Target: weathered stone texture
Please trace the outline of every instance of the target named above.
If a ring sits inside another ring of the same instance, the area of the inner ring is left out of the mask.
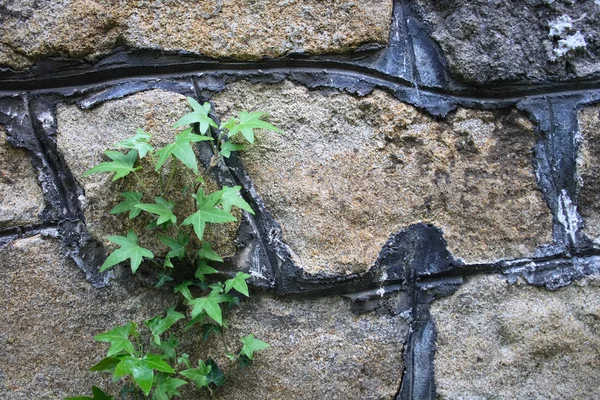
[[[164,312],[165,308],[176,303],[176,296],[167,292],[143,288],[132,279],[127,280],[128,284],[115,283],[110,288],[96,289],[86,282],[84,274],[60,252],[57,240],[34,237],[17,240],[0,250],[0,305],[3,311],[0,318],[0,398],[12,400],[56,399],[89,393],[92,384],[110,388],[110,380],[104,375],[87,371],[104,356],[107,346],[94,341],[93,336],[117,325],[124,325],[130,320],[140,321]]]
[[[37,180],[36,174],[29,157],[25,151],[13,148],[7,141],[7,134],[4,128],[0,126],[0,227],[21,225],[39,222],[39,213],[43,210],[44,204],[43,194]]]
[[[523,80],[543,81],[547,79],[560,80],[598,76],[600,72],[600,4],[594,0],[577,1],[565,0],[548,1],[544,0],[502,0],[490,2],[485,0],[451,1],[415,0],[413,7],[431,30],[432,36],[439,44],[447,60],[451,73],[459,80],[480,84],[488,83],[492,81]]]
[[[437,350],[435,358],[435,372],[437,392],[440,399],[568,399],[594,399],[598,397],[598,385],[597,372],[600,366],[600,277],[592,276],[554,292],[528,285],[522,282],[512,285],[495,276],[483,276],[474,278],[464,285],[452,296],[434,303],[431,310],[437,328]]]
[[[579,130],[581,134],[581,140],[578,158],[578,171],[580,188],[577,203],[579,211],[585,222],[584,232],[593,239],[600,239],[600,105],[596,105],[587,107],[580,111],[578,116]]]
[[[284,134],[258,133],[257,143],[243,154],[244,162],[257,190],[276,219],[283,225],[284,239],[299,256],[306,270],[345,273],[364,271],[370,267],[390,234],[417,221],[430,222],[443,229],[451,252],[469,262],[481,262],[532,255],[536,247],[551,240],[551,217],[536,185],[532,163],[533,125],[517,111],[480,111],[460,109],[445,121],[439,121],[379,90],[361,99],[340,92],[312,91],[288,82],[272,85],[239,82],[231,85],[214,99],[217,112],[224,118],[242,109],[267,111],[273,124],[283,129]]]
[[[152,143],[156,149],[172,141],[177,132],[171,127],[179,118],[191,111],[183,95],[159,90],[152,90],[105,103],[91,110],[83,110],[75,106],[60,105],[57,111],[58,127],[57,144],[72,172],[85,189],[85,197],[80,199],[89,232],[100,241],[108,235],[125,236],[129,228],[135,229],[140,238],[140,244],[150,249],[159,257],[168,250],[146,226],[153,219],[147,212],[132,220],[128,219],[128,213],[113,215],[108,212],[123,199],[119,193],[129,191],[143,191],[133,174],[112,183],[112,174],[100,173],[82,178],[84,172],[103,161],[110,161],[103,155],[103,151],[114,148],[115,143],[134,135],[138,127],[153,135]],[[184,195],[181,190],[185,184],[195,188],[193,173],[177,160],[177,176],[164,198],[175,202],[174,211],[180,222],[195,211],[194,200],[190,194]],[[205,236],[215,250],[224,255],[233,255],[235,251],[234,241],[239,223],[208,224]],[[150,162],[146,160],[143,164],[144,170],[137,173],[151,194],[143,198],[144,203],[152,203],[154,196],[160,196],[160,186]],[[169,160],[163,173],[163,185],[167,183],[170,170]],[[207,189],[213,191],[217,185],[208,178]],[[105,244],[110,248],[114,246],[105,240]]]
[[[404,366],[403,357],[403,345],[408,334],[408,324],[402,319],[392,315],[353,314],[348,300],[337,298],[310,300],[277,299],[269,296],[254,297],[240,307],[229,319],[230,328],[227,332],[228,349],[237,349],[240,345],[238,338],[254,332],[255,337],[270,343],[272,347],[257,354],[252,366],[236,373],[219,394],[218,399],[353,399],[360,400],[393,398],[399,389]],[[221,341],[215,341],[215,347],[211,353],[225,364]]]
[[[16,69],[26,68],[43,56],[62,56],[91,59],[104,55],[117,46],[193,52],[209,56],[251,60],[267,57],[278,57],[292,52],[309,53],[336,53],[350,51],[368,43],[387,44],[391,20],[392,0],[369,1],[347,0],[337,2],[312,0],[274,2],[263,0],[249,2],[233,0],[215,1],[171,1],[157,2],[114,0],[78,0],[74,1],[56,0],[42,2],[2,0],[0,4],[0,22],[3,26],[0,35],[0,64]]]

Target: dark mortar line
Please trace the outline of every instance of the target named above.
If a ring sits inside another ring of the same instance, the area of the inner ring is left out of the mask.
[[[58,212],[62,219],[73,220],[82,219],[81,211],[75,212],[67,194],[69,192],[69,188],[65,186],[65,182],[60,178],[61,174],[57,168],[61,166],[58,158],[58,154],[48,142],[45,134],[45,130],[40,125],[38,120],[33,116],[36,115],[29,93],[25,93],[24,100],[26,103],[32,131],[32,135],[35,139],[39,149],[39,157],[42,159],[43,163],[51,178],[52,182],[58,193],[62,204],[56,206],[67,209],[65,214],[60,208]],[[56,165],[51,158],[57,159],[60,165]],[[51,115],[55,116],[53,111]]]
[[[509,91],[502,87],[498,89],[503,95],[492,92],[487,92],[467,89],[455,90],[424,86],[407,81],[399,77],[394,77],[369,68],[340,62],[326,61],[313,62],[304,60],[295,60],[294,65],[277,66],[277,61],[264,64],[212,63],[207,63],[210,68],[177,68],[177,65],[169,64],[158,67],[149,66],[120,68],[112,70],[92,71],[85,71],[75,76],[56,77],[48,78],[48,85],[28,85],[29,80],[13,81],[17,84],[10,85],[11,81],[0,81],[0,96],[24,92],[41,93],[63,91],[73,91],[79,88],[87,88],[99,85],[115,84],[140,79],[153,79],[180,78],[188,76],[228,74],[235,75],[268,75],[302,73],[314,73],[333,72],[381,82],[382,86],[397,85],[417,90],[430,95],[436,95],[449,99],[477,102],[498,102],[509,101],[513,102],[524,98],[551,95],[567,95],[600,90],[600,81],[578,82],[556,82],[533,88],[529,85],[525,90]],[[77,84],[79,76],[85,83]],[[94,75],[100,75],[101,79],[93,79]],[[64,85],[56,84],[64,81]],[[141,73],[136,71],[142,69]]]
[[[417,90],[421,85],[421,81],[420,74],[415,62],[416,55],[415,57],[413,38],[409,33],[408,22],[408,18],[410,5],[409,0],[400,0],[394,2],[394,7],[400,7],[401,11],[400,14],[401,18],[400,25],[400,29],[404,38],[406,52],[409,60],[410,70],[410,77],[414,82],[409,86],[415,87]]]
[[[15,226],[3,228],[0,228],[0,243],[5,239],[16,239],[24,237],[29,237],[38,234],[42,231],[48,229],[59,229],[59,224],[52,222],[42,222],[42,223],[22,225]]]

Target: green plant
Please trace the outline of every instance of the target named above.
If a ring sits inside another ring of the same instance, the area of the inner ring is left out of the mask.
[[[203,340],[207,340],[213,335],[222,336],[227,326],[224,316],[226,311],[239,304],[242,296],[249,297],[247,282],[251,275],[241,272],[219,279],[221,275],[215,265],[223,261],[205,237],[205,225],[231,222],[237,219],[231,212],[234,207],[253,214],[252,208],[240,195],[241,186],[225,187],[207,194],[204,179],[207,170],[201,175],[192,143],[205,141],[211,144],[214,155],[208,168],[216,165],[221,157],[229,157],[232,151],[243,150],[246,145],[229,141],[239,133],[249,143],[254,143],[254,129],[259,128],[279,132],[279,129],[261,119],[263,112],[241,112],[238,119],[232,118],[218,126],[209,115],[210,103],[200,104],[192,98],[187,99],[193,111],[174,123],[173,128],[191,126],[177,134],[172,142],[156,150],[151,143],[152,136],[140,129],[134,136],[116,144],[115,148],[126,149],[127,153],[111,150],[104,151],[110,161],[103,162],[87,171],[84,176],[101,172],[114,173],[113,181],[134,175],[138,185],[137,190],[120,193],[124,200],[111,210],[112,214],[128,213],[129,219],[134,219],[145,213],[153,218],[148,227],[169,250],[163,260],[156,258],[152,251],[141,246],[136,231],[130,228],[125,236],[107,236],[108,240],[118,246],[106,259],[99,270],[104,271],[128,260],[134,275],[145,259],[162,270],[157,283],[157,288],[174,279],[172,272],[177,264],[195,267],[194,278],[178,282],[173,291],[181,295],[178,305],[169,308],[164,316],[156,316],[147,320],[140,326],[131,322],[95,336],[95,340],[110,344],[105,358],[91,368],[92,371],[103,371],[111,373],[114,380],[125,383],[120,395],[159,400],[167,400],[180,395],[178,388],[192,382],[197,389],[211,397],[215,389],[226,381],[225,373],[213,359],[197,360],[197,366],[192,366],[189,355],[178,353],[179,340],[173,328],[179,321],[187,319],[186,332],[194,325],[199,324]],[[167,198],[174,183],[180,163],[195,175],[192,191],[188,185],[179,189],[194,198],[195,211],[178,223],[176,202]],[[228,373],[236,363],[241,367],[251,364],[255,352],[270,347],[250,334],[240,339],[241,346],[238,352],[225,354],[229,362]],[[149,160],[157,177],[160,194],[153,197],[139,175],[142,159]],[[92,387],[93,397],[70,397],[69,400],[86,399],[114,399],[97,387]],[[163,167],[168,164],[170,169],[163,180]],[[212,126],[218,133],[216,140],[210,135]]]

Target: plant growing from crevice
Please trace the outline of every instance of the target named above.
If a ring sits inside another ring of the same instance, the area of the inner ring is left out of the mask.
[[[156,283],[157,288],[174,279],[173,272],[178,264],[193,265],[194,277],[177,283],[173,290],[180,295],[180,302],[166,310],[165,315],[150,318],[141,325],[131,322],[95,336],[95,340],[111,344],[105,357],[90,370],[111,373],[114,380],[123,382],[120,398],[151,398],[155,400],[166,400],[180,396],[179,387],[191,385],[212,399],[215,390],[223,384],[236,365],[242,368],[251,365],[255,352],[270,347],[267,343],[255,338],[251,333],[241,338],[239,350],[230,353],[224,339],[224,332],[228,326],[225,319],[226,311],[240,304],[241,298],[250,296],[247,281],[251,276],[241,271],[224,279],[216,266],[224,261],[205,237],[206,224],[220,224],[237,221],[232,212],[234,207],[252,214],[253,210],[240,194],[241,186],[225,187],[208,193],[204,178],[209,170],[233,152],[245,149],[245,142],[254,143],[254,128],[280,132],[278,128],[261,119],[265,114],[261,112],[240,112],[238,116],[218,125],[210,116],[210,103],[201,104],[188,96],[188,102],[193,111],[179,119],[172,128],[188,127],[176,135],[173,141],[158,149],[153,148],[150,134],[139,129],[134,136],[118,143],[114,146],[127,152],[108,150],[104,152],[110,161],[102,162],[85,172],[84,177],[96,173],[114,173],[113,181],[134,175],[138,187],[133,190],[120,193],[123,200],[111,210],[112,214],[128,213],[128,219],[134,219],[146,213],[152,220],[148,227],[169,250],[165,257],[160,259],[149,249],[142,247],[135,229],[129,229],[125,236],[108,236],[107,240],[118,246],[105,260],[99,271],[105,271],[127,260],[134,275],[145,259],[161,270]],[[214,335],[222,338],[229,363],[225,371],[211,358],[192,361],[189,355],[180,352],[176,326],[187,320],[183,331],[187,333],[192,326],[198,325],[204,342]],[[177,185],[178,167],[190,169],[195,176],[194,182],[178,189],[194,199],[195,211],[181,221],[177,217],[179,205],[168,196]],[[142,167],[141,160],[149,160],[157,177],[159,195],[153,196],[138,174]],[[209,142],[214,153],[209,165],[201,174],[193,145],[199,142]],[[91,396],[69,397],[68,400],[93,399],[114,399],[94,385]],[[211,127],[218,133],[216,140],[211,135]],[[239,135],[244,139],[229,141]],[[163,171],[167,164],[171,170]]]

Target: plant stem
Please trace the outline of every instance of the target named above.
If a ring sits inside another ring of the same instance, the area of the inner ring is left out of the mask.
[[[171,169],[166,187],[161,193],[163,197],[168,191],[170,187],[177,169],[177,161],[173,158],[171,158]]]
[[[138,182],[142,187],[145,190],[143,191],[147,191],[146,185],[143,182],[140,178],[136,171],[133,171],[133,173]]]

